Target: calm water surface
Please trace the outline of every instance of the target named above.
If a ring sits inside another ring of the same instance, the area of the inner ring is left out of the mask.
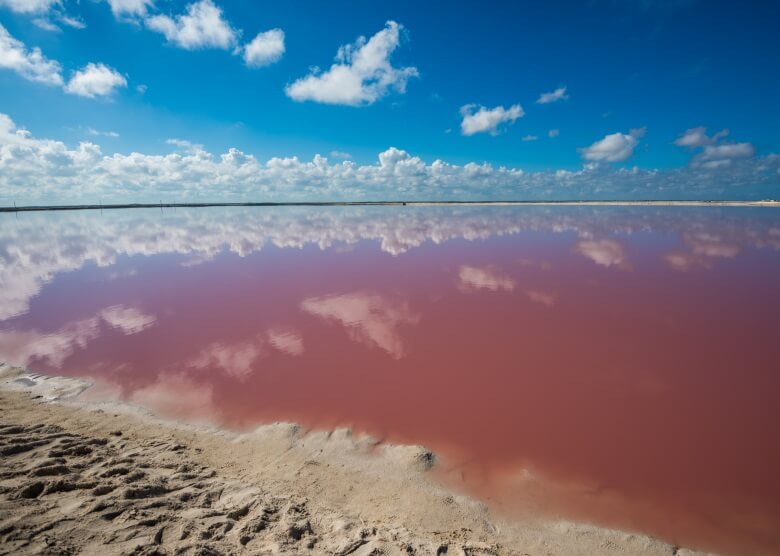
[[[268,421],[291,420],[315,428],[349,426],[393,442],[422,444],[442,455],[441,478],[509,512],[535,510],[658,535],[666,540],[739,554],[768,554],[780,552],[780,212],[774,209],[533,207],[381,208],[276,208],[82,212],[0,215],[0,360],[48,373],[94,378],[102,391],[177,418],[243,429]]]

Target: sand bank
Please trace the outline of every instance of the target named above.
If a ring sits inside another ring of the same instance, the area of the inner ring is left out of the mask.
[[[90,385],[75,379],[48,377],[0,365],[0,554],[358,554],[468,554],[584,554],[677,555],[694,553],[641,535],[554,520],[510,521],[496,515],[482,503],[450,491],[433,480],[430,471],[436,464],[435,456],[421,447],[385,445],[343,429],[326,432],[307,432],[292,424],[276,423],[242,434],[164,421],[139,408],[120,403],[90,403],[74,399]]]

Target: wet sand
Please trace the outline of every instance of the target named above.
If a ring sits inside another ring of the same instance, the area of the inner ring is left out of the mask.
[[[437,457],[421,447],[384,445],[367,436],[353,436],[350,431],[306,432],[296,425],[276,423],[242,434],[160,420],[144,410],[120,403],[90,403],[73,401],[89,384],[73,379],[47,377],[0,365],[0,553],[27,554],[230,554],[234,553],[329,554],[582,554],[677,555],[694,553],[641,535],[550,519],[505,519],[480,502],[448,490],[433,478]]]

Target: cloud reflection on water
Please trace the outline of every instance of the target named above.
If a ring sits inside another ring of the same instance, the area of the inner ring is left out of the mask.
[[[115,305],[100,311],[96,316],[67,323],[55,332],[46,333],[35,330],[0,330],[0,358],[6,363],[26,367],[36,360],[44,361],[53,367],[58,368],[62,366],[63,361],[79,348],[83,348],[100,335],[100,325],[102,321],[126,335],[130,335],[138,333],[154,324],[156,317],[133,307]]]
[[[513,291],[517,283],[511,277],[493,268],[464,265],[460,267],[458,275],[459,279],[459,287],[461,291],[468,292],[485,289],[492,291]]]
[[[337,322],[343,326],[351,339],[369,346],[375,346],[385,351],[394,358],[401,358],[405,351],[399,328],[403,325],[416,324],[421,316],[411,310],[407,302],[389,298],[378,294],[354,293],[311,298],[302,301],[300,308],[304,311],[327,320]]]
[[[503,208],[391,209],[264,209],[149,211],[28,215],[2,220],[0,236],[0,359],[32,366],[40,371],[103,380],[112,394],[167,415],[239,428],[284,418],[317,427],[349,425],[402,442],[420,442],[442,453],[460,454],[491,472],[521,466],[578,484],[608,485],[611,493],[658,506],[664,515],[711,514],[734,529],[740,525],[730,517],[745,493],[761,502],[747,508],[772,517],[780,486],[772,472],[780,454],[764,437],[776,436],[777,361],[775,284],[780,267],[780,225],[773,209]],[[696,494],[707,489],[718,493],[717,504]],[[629,504],[625,520],[638,515]]]
[[[390,206],[386,208],[244,209],[204,209],[182,210],[161,214],[144,210],[113,211],[104,215],[92,212],[22,214],[18,219],[4,213],[0,218],[0,321],[26,313],[31,299],[58,274],[77,270],[90,263],[105,269],[124,257],[176,254],[186,257],[183,264],[201,264],[226,251],[243,257],[272,245],[279,248],[302,248],[310,244],[323,249],[354,245],[361,241],[376,241],[382,251],[396,256],[429,242],[437,244],[458,239],[472,241],[536,231],[572,234],[579,240],[578,251],[604,267],[628,268],[631,264],[621,243],[612,236],[655,231],[679,236],[684,246],[669,253],[668,262],[673,268],[683,269],[747,247],[768,247],[780,250],[780,227],[760,209],[746,209],[754,212],[726,211],[717,208],[679,209],[564,207],[447,207],[402,209]],[[135,271],[130,269],[125,277],[131,279]],[[107,275],[118,279],[115,270]]]

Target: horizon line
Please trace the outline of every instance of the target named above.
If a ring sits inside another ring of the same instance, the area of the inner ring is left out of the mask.
[[[716,206],[749,207],[780,207],[780,200],[768,199],[751,201],[741,200],[623,200],[536,200],[515,201],[501,200],[463,201],[452,200],[446,201],[311,201],[289,202],[195,202],[173,203],[129,203],[54,205],[33,205],[0,207],[0,213],[17,212],[130,209],[141,208],[196,208],[219,207],[273,207],[296,206],[429,206],[526,206],[530,205],[587,206]]]

